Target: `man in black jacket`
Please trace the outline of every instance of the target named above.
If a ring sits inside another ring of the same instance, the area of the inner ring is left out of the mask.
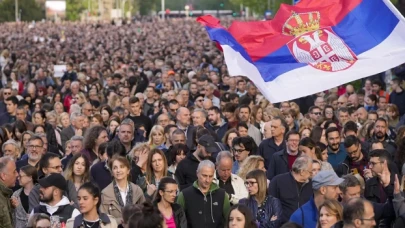
[[[284,135],[287,129],[288,129],[285,120],[280,117],[274,117],[271,122],[271,129],[272,137],[262,141],[259,146],[259,155],[263,157],[265,161],[265,165],[266,171],[269,167],[270,161],[274,153],[283,150],[286,146],[284,138]]]
[[[298,150],[299,140],[300,142],[300,136],[298,132],[294,130],[290,130],[286,135],[286,148],[280,151],[273,154],[271,161],[270,159],[270,164],[267,171],[267,178],[270,180],[274,178],[276,176],[283,173],[290,172],[293,164],[296,159],[300,154]]]
[[[209,135],[203,135],[198,141],[197,150],[193,153],[188,154],[186,158],[181,161],[178,165],[175,174],[175,176],[179,184],[181,190],[182,190],[192,185],[195,180],[197,180],[197,176],[196,171],[199,164],[202,161],[210,158],[212,153],[218,153],[219,149],[213,137]]]
[[[274,196],[280,200],[282,205],[282,212],[283,210],[281,221],[282,224],[288,221],[293,212],[306,203],[310,199],[313,194],[312,185],[310,178],[312,171],[312,159],[305,155],[297,158],[294,163],[292,167],[292,172],[285,173],[274,177],[270,183],[269,190],[270,195]]]

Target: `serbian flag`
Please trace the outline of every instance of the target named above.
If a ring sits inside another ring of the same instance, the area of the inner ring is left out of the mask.
[[[323,91],[351,81],[382,72],[397,66],[405,62],[405,20],[389,0],[302,0],[295,6],[283,4],[272,21],[240,22],[236,21],[227,29],[220,25],[219,21],[211,16],[200,17],[196,20],[204,25],[211,39],[217,42],[222,49],[229,72],[231,76],[247,76],[258,88],[267,99],[274,103],[290,100]]]

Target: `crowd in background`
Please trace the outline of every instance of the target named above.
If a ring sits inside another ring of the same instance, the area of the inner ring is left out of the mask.
[[[0,213],[0,227],[48,227],[58,223],[70,227],[164,227],[175,228],[232,227],[236,228],[321,227],[405,227],[405,206],[403,194],[405,174],[405,93],[402,86],[405,75],[405,65],[364,79],[294,100],[274,104],[268,101],[248,78],[243,76],[230,76],[222,54],[209,39],[204,28],[193,20],[144,18],[119,24],[38,23],[0,24],[0,148],[0,203],[4,206]],[[66,65],[66,70],[60,75],[54,70],[57,65]]]

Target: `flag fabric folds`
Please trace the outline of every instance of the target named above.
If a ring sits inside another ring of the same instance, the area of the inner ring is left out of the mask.
[[[230,76],[247,76],[258,88],[267,99],[274,103],[290,100],[323,91],[345,83],[385,71],[405,62],[405,20],[389,0],[302,0],[295,6],[282,4],[274,19],[269,21],[242,22],[234,21],[228,29],[222,26],[219,20],[209,15],[200,17],[196,20],[204,25],[211,39],[219,44],[224,54]]]

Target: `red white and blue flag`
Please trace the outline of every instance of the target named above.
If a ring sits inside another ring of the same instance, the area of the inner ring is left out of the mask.
[[[392,4],[389,0],[301,0],[296,6],[282,4],[273,21],[241,22],[236,21],[227,29],[221,26],[218,20],[211,16],[200,17],[196,20],[204,25],[211,39],[221,45],[230,76],[247,76],[254,83],[267,99],[274,103],[293,99],[323,91],[348,82],[385,71],[405,62],[405,19]]]

